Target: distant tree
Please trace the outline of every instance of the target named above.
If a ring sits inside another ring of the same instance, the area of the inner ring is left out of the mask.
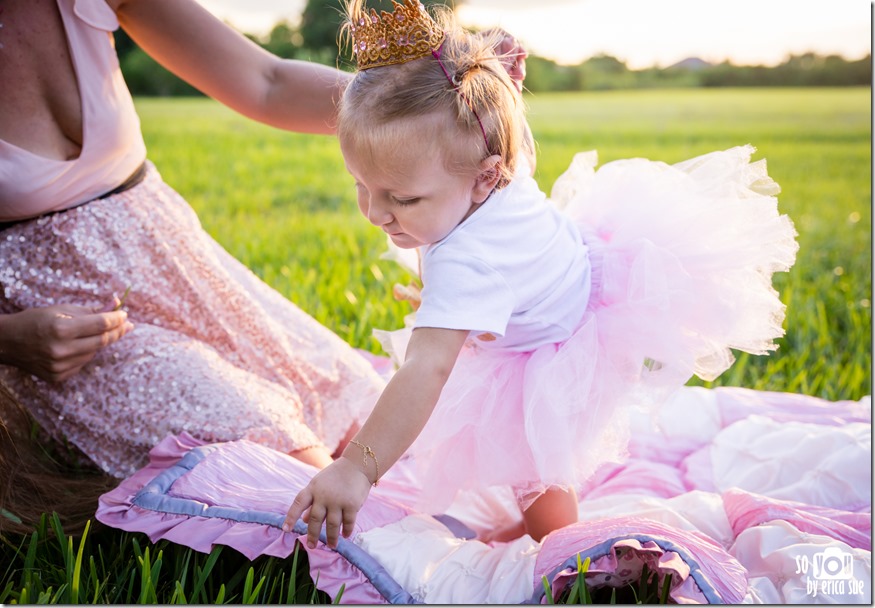
[[[138,47],[134,47],[124,55],[120,62],[120,66],[129,89],[134,95],[151,96],[196,96],[202,93],[165,69]]]
[[[123,60],[126,55],[138,47],[137,45],[122,28],[117,28],[113,34],[116,52],[120,60]]]
[[[628,88],[633,86],[634,76],[628,69],[624,62],[610,55],[598,54],[588,59],[579,66],[576,80],[572,84],[572,90],[580,90],[584,88],[598,90],[605,90],[621,88]]]
[[[530,55],[526,61],[527,74],[524,83],[526,89],[534,93],[548,91],[566,91],[575,90],[575,86],[582,85],[579,70],[574,67],[560,65],[549,59],[534,55]]]
[[[607,74],[621,74],[629,70],[624,62],[613,56],[605,54],[598,54],[585,61],[585,66],[592,70]]]
[[[277,23],[263,39],[257,41],[268,51],[280,57],[292,59],[299,56],[303,40],[301,35],[297,28],[293,27],[289,22],[284,20]]]
[[[824,86],[872,86],[872,54],[858,60],[850,61],[838,55],[823,56],[813,53],[790,56],[778,66],[737,66],[727,61],[716,65],[703,64],[695,69],[688,69],[680,65],[664,68],[653,67],[640,70],[630,70],[623,61],[607,54],[598,54],[574,66],[561,65],[547,58],[530,55],[527,61],[526,90],[532,92],[596,90],[665,87]],[[243,35],[277,56],[307,60],[344,68],[351,68],[350,53],[337,53],[338,32],[342,17],[342,0],[307,0],[299,28],[285,21],[278,22],[267,35]],[[142,51],[121,28],[113,34],[122,71],[132,94],[149,96],[200,95],[198,91],[163,68]],[[368,0],[368,6],[380,10],[392,11],[392,0]],[[428,5],[458,5],[464,0],[421,0]]]

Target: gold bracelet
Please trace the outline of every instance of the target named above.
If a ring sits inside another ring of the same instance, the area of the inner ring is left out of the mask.
[[[371,447],[363,444],[353,439],[349,442],[361,448],[363,453],[363,466],[367,467],[367,461],[368,457],[373,459],[375,467],[375,479],[372,485],[376,487],[380,476],[379,473],[379,466],[377,458]]]

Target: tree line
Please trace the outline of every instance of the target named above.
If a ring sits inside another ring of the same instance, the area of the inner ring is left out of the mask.
[[[527,61],[526,88],[532,92],[681,87],[810,86],[871,86],[872,74],[871,54],[859,60],[848,60],[840,56],[807,53],[800,55],[792,55],[777,66],[743,66],[730,63],[709,64],[694,58],[666,68],[653,67],[633,71],[619,58],[603,54],[592,57],[575,66],[561,65],[545,57],[530,56]],[[352,69],[347,50],[338,51],[338,34],[341,18],[341,0],[308,0],[298,25],[281,20],[264,36],[246,35],[254,42],[280,57],[307,60],[346,69]],[[116,34],[116,44],[122,71],[133,95],[156,96],[199,95],[198,91],[166,71],[140,49],[121,29]],[[370,0],[367,5],[391,11],[391,0]],[[448,0],[423,0],[425,5],[446,4]]]

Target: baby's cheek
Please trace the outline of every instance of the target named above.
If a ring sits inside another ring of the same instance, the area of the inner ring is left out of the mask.
[[[359,193],[357,197],[357,202],[360,213],[367,218],[368,216],[368,198],[365,194]]]

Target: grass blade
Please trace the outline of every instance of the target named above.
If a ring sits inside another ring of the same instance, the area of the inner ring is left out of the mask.
[[[660,600],[660,604],[667,604],[671,585],[672,578],[672,574],[668,573],[664,578],[662,592]]]
[[[342,597],[345,590],[345,584],[346,583],[342,584],[337,594],[332,603],[338,605],[340,604],[341,600]]]
[[[590,604],[592,603],[588,588],[586,584],[585,577],[586,573],[587,573],[591,563],[590,557],[587,557],[581,565],[580,557],[579,553],[577,557],[578,561],[578,572],[577,581],[579,588],[579,593],[582,604]]]
[[[546,576],[542,574],[542,584],[544,588],[545,592],[545,598],[547,604],[554,604],[553,594],[552,591],[551,586]]]
[[[90,526],[90,520],[86,522],[79,544],[73,568],[72,578],[70,590],[70,603],[75,604],[79,604],[79,597],[82,569],[82,562],[84,549],[86,540]],[[69,540],[72,542],[72,538]]]
[[[209,555],[203,569],[198,569],[198,575],[191,596],[191,600],[196,603],[208,603],[206,597],[201,597],[206,582],[222,551],[222,545],[217,545]],[[224,585],[222,585],[221,593],[224,598]]]

